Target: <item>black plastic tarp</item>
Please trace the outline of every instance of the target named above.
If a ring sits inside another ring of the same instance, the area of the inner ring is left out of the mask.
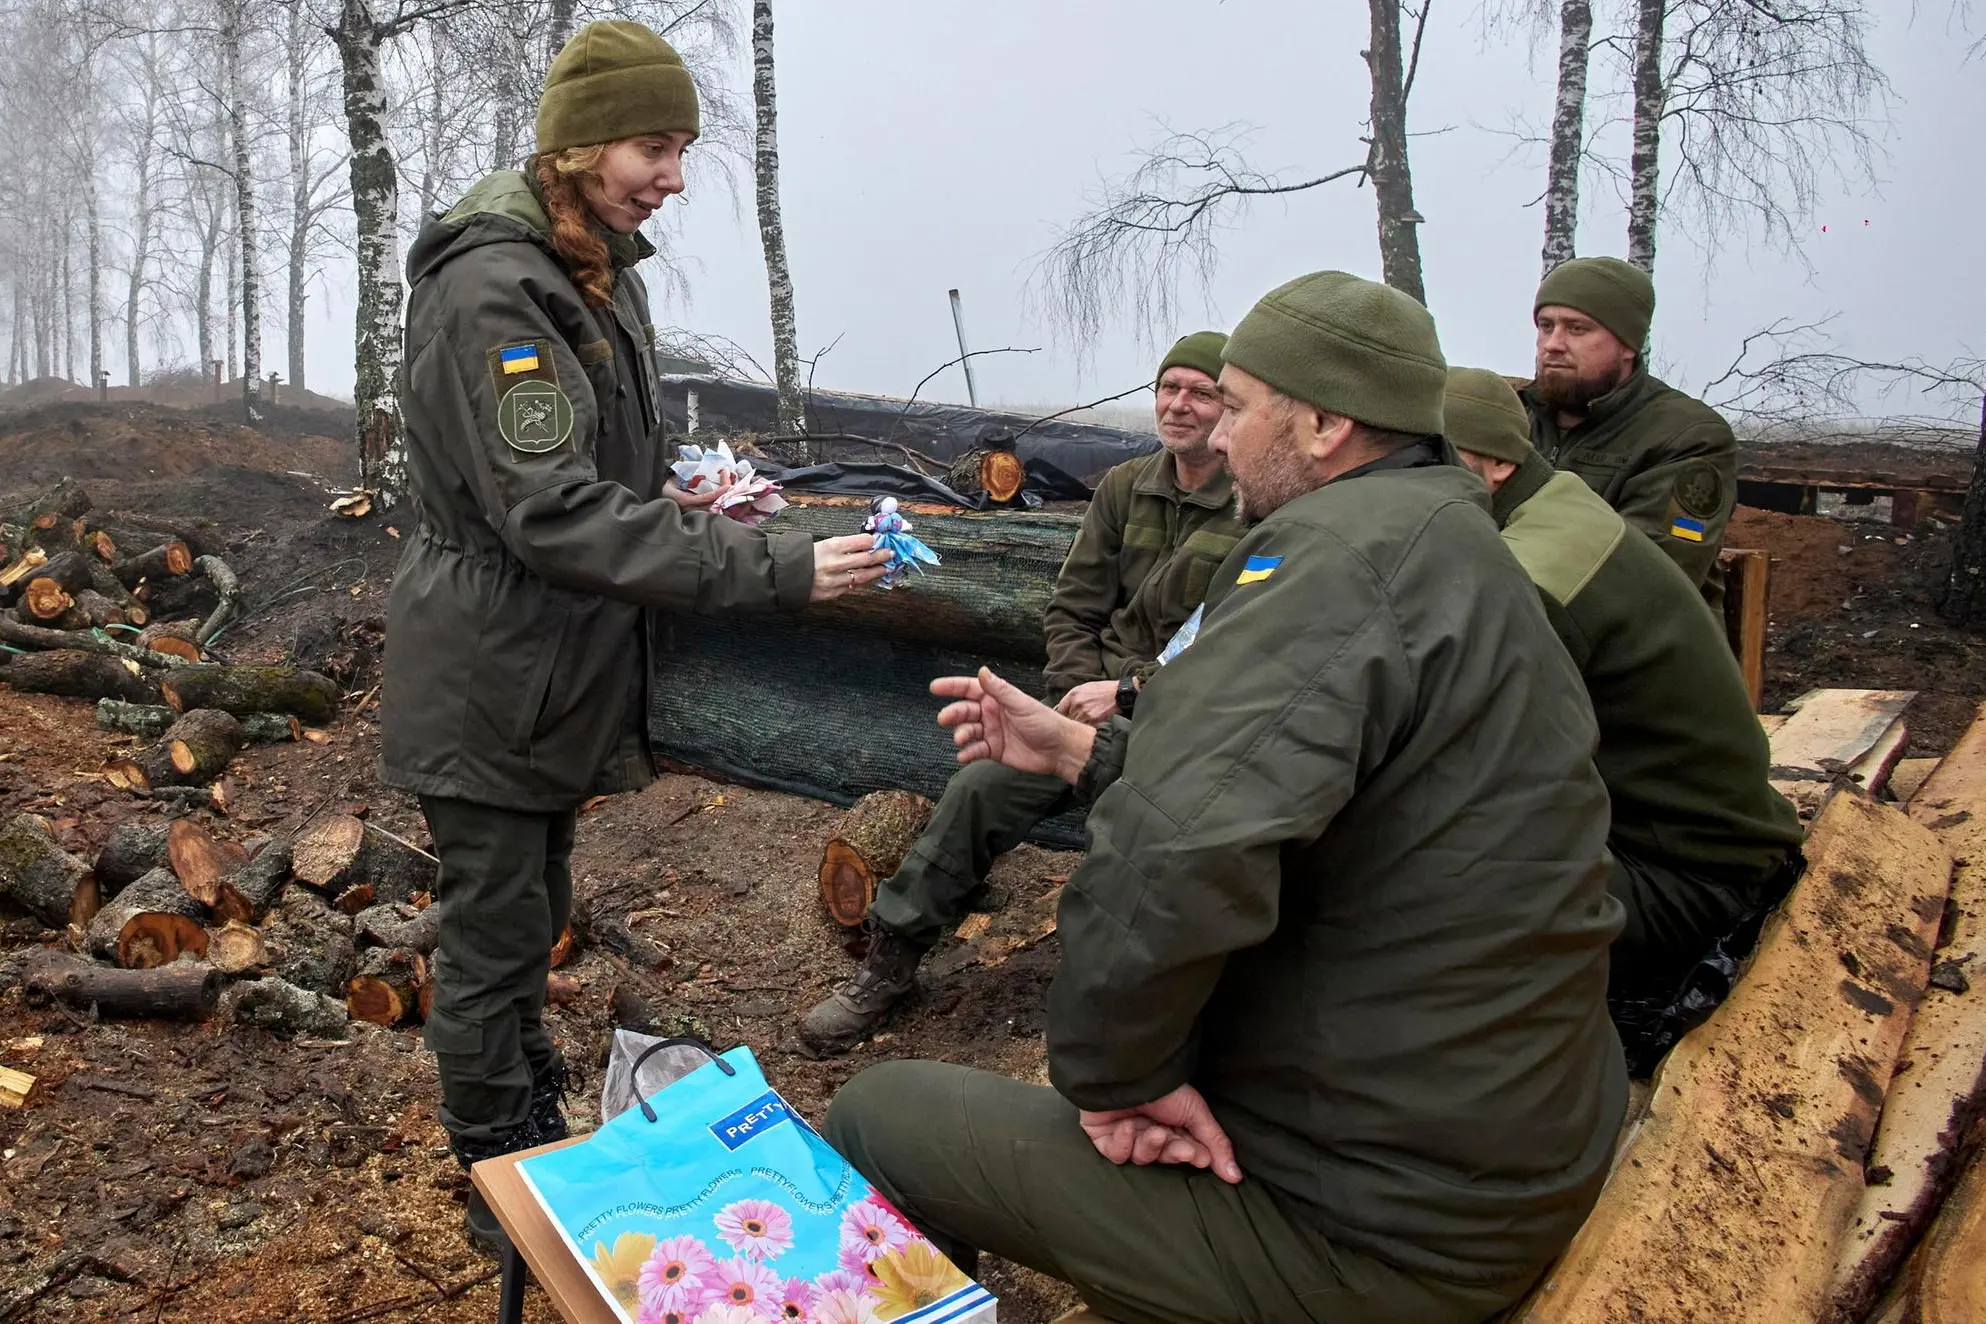
[[[1043,421],[1021,414],[813,389],[805,394],[807,431],[816,436],[904,446],[940,461],[950,461],[1002,434],[1015,439],[1015,453],[1033,470],[1035,461],[1090,488],[1110,467],[1158,448],[1153,434],[1061,419]],[[772,386],[713,376],[666,373],[661,377],[663,428],[674,435],[688,431],[687,400],[691,390],[698,396],[698,429],[721,436],[747,430],[766,438],[778,432],[776,392]],[[846,458],[827,446],[819,458]]]

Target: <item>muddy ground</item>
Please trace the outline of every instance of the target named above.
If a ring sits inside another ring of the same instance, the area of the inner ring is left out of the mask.
[[[284,1041],[258,1030],[202,1025],[88,1023],[63,1011],[30,1009],[0,973],[0,1063],[41,1077],[28,1108],[0,1114],[0,1321],[173,1320],[351,1324],[370,1319],[485,1323],[496,1313],[494,1266],[466,1250],[458,1228],[467,1189],[433,1120],[436,1085],[416,1032],[355,1025],[346,1041]],[[660,967],[635,969],[608,952],[584,951],[571,967],[582,994],[547,1018],[571,1059],[597,1062],[611,988],[624,980],[720,1044],[750,1043],[778,1088],[816,1120],[839,1085],[865,1065],[891,1056],[937,1057],[1041,1079],[1044,997],[1058,954],[1048,929],[1056,890],[1078,858],[1024,847],[1000,862],[978,940],[950,943],[932,959],[921,998],[877,1041],[844,1061],[811,1061],[798,1049],[794,1020],[854,965],[814,892],[819,843],[838,810],[812,801],[675,774],[582,818],[573,865],[580,901],[628,920],[665,953]],[[66,473],[86,479],[100,506],[219,523],[251,611],[217,643],[231,660],[293,661],[329,673],[349,690],[330,743],[251,748],[235,766],[236,803],[214,830],[233,839],[283,831],[326,803],[361,804],[388,829],[425,844],[417,806],[376,782],[378,661],[387,588],[403,531],[393,514],[352,522],[325,513],[330,488],[352,482],[346,445],[314,434],[302,415],[255,434],[220,420],[131,405],[56,405],[0,418],[0,501]],[[1986,693],[1986,659],[1978,640],[1943,628],[1932,609],[1947,537],[1932,523],[1907,536],[1878,523],[1745,512],[1728,540],[1775,553],[1768,708],[1819,685],[1915,689],[1913,753],[1942,752]],[[90,855],[118,822],[159,812],[96,776],[106,753],[131,742],[96,730],[87,704],[0,690],[0,816],[27,809],[48,816],[74,852]],[[985,1266],[1013,1324],[1047,1321],[1069,1302],[1061,1288],[1008,1266]],[[0,954],[50,938],[16,917],[0,933]],[[596,1070],[575,1114],[597,1117]],[[534,1290],[526,1318],[554,1318]]]

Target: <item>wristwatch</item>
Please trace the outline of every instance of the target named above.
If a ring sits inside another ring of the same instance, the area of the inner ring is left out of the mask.
[[[1127,719],[1132,717],[1139,691],[1135,676],[1128,673],[1119,678],[1116,697],[1116,702],[1118,713]]]

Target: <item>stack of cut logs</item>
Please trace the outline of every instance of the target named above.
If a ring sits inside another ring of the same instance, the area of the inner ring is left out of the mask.
[[[66,481],[33,502],[20,523],[0,523],[0,682],[15,690],[97,700],[99,725],[149,743],[111,758],[102,771],[112,784],[152,798],[226,807],[227,787],[219,778],[246,743],[303,739],[336,716],[339,688],[325,677],[287,667],[237,667],[219,662],[206,649],[241,612],[238,582],[210,531],[125,513],[92,519],[93,503],[87,491]]]
[[[350,1018],[392,1027],[424,1019],[432,993],[428,962],[439,939],[439,909],[430,904],[437,868],[427,852],[351,812],[323,814],[287,837],[228,841],[191,814],[168,822],[132,821],[113,830],[93,862],[64,852],[46,820],[24,813],[0,824],[0,896],[66,935],[66,944],[30,952],[21,979],[31,1002],[56,1002],[101,1016],[206,1019],[225,1001],[231,1020],[287,1033],[337,1035]]]

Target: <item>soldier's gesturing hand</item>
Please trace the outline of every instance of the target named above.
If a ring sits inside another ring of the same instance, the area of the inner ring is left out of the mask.
[[[942,677],[930,683],[933,695],[960,700],[946,706],[938,715],[939,724],[952,730],[960,764],[991,759],[1017,771],[1060,777],[1073,786],[1078,780],[1094,745],[1096,728],[1065,718],[983,667],[976,676]]]

